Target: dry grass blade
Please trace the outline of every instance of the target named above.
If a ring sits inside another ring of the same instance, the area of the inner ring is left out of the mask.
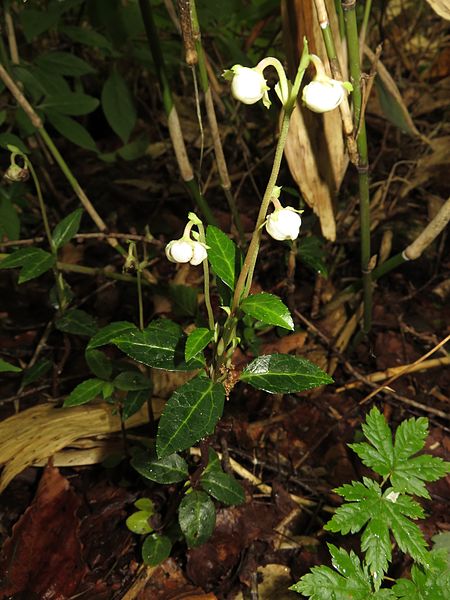
[[[119,416],[113,413],[114,407],[105,403],[69,408],[58,408],[48,404],[36,406],[11,417],[0,423],[0,437],[2,444],[0,451],[0,464],[4,465],[0,480],[0,491],[1,493],[13,478],[29,466],[45,461],[52,455],[81,438],[112,433],[120,431],[121,423]],[[147,407],[143,406],[141,410],[128,419],[125,423],[126,429],[148,423]],[[160,416],[165,401],[154,397],[152,401],[155,418]]]

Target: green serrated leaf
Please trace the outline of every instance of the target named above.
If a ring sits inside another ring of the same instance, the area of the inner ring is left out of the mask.
[[[68,310],[55,320],[55,327],[60,331],[71,334],[91,337],[96,332],[97,328],[96,319],[84,311],[79,309],[71,309]]]
[[[197,328],[191,332],[187,338],[186,342],[185,351],[185,359],[187,363],[194,358],[213,340],[214,332],[206,328]]]
[[[55,263],[55,257],[51,254],[39,248],[23,248],[12,253],[0,262],[0,269],[7,268],[14,268],[21,267],[18,282],[20,284],[38,277],[50,269]]]
[[[268,293],[263,292],[258,294],[250,295],[241,302],[240,307],[244,313],[252,317],[261,321],[266,324],[278,326],[290,330],[294,330],[294,324],[289,310],[279,297]]]
[[[397,463],[391,474],[391,483],[396,491],[408,493],[427,498],[430,498],[424,482],[436,481],[450,472],[450,463],[442,460],[441,458],[428,455],[421,455],[421,456],[410,458],[402,464],[401,462]]]
[[[206,243],[208,247],[208,259],[215,274],[233,291],[240,269],[241,256],[239,250],[232,240],[218,228],[209,224],[206,233]]]
[[[23,369],[10,363],[2,359],[0,359],[0,373],[9,372],[13,372],[15,373],[23,371],[21,370]]]
[[[203,473],[200,481],[203,489],[217,500],[227,505],[238,505],[245,502],[245,493],[240,483],[232,476],[226,473],[212,469],[211,468],[209,471]]]
[[[65,217],[61,222],[57,224],[53,231],[52,236],[53,243],[56,249],[58,249],[72,239],[72,237],[78,233],[81,219],[84,210],[80,207]]]
[[[144,535],[142,534],[150,533],[154,530],[149,523],[149,512],[145,511],[138,511],[134,513],[127,518],[126,523],[128,529],[134,533]]]
[[[178,371],[192,370],[201,366],[201,361],[184,362],[184,351],[186,340],[180,326],[167,319],[154,320],[144,331],[136,329],[119,334],[113,341],[118,348],[137,361],[154,368]]]
[[[98,350],[94,349],[87,348],[85,352],[85,359],[88,366],[93,373],[96,377],[107,380],[109,379],[112,373],[113,366],[111,360],[102,352]]]
[[[122,139],[123,143],[127,143],[131,133],[136,123],[136,109],[127,85],[125,81],[118,71],[114,68],[103,86],[101,97],[102,108],[107,121],[114,132]]]
[[[151,398],[151,394],[150,390],[146,389],[144,390],[130,391],[122,401],[123,408],[122,409],[122,417],[124,421],[126,420],[139,411],[144,404]]]
[[[85,94],[68,91],[69,92],[61,92],[48,95],[42,103],[41,103],[39,108],[45,112],[49,109],[56,111],[65,115],[76,116],[86,115],[94,111],[99,105],[99,100],[91,96]]]
[[[328,544],[332,558],[333,566],[339,573],[325,566],[314,567],[309,574],[302,577],[298,583],[289,588],[314,600],[365,600],[373,598],[371,582],[367,573],[361,565],[359,559],[353,551],[347,553],[344,549]]]
[[[312,363],[305,359],[285,354],[273,354],[271,355],[263,355],[255,359],[245,368],[240,377],[241,381],[251,384],[254,387],[272,393],[292,393],[302,391],[333,382],[333,379],[318,367]]]
[[[115,338],[126,332],[135,330],[136,326],[130,322],[122,321],[111,323],[100,329],[90,340],[87,347],[87,350],[100,347],[112,343]]]
[[[97,152],[97,147],[94,140],[90,134],[82,125],[72,118],[49,109],[46,112],[46,116],[53,127],[64,137],[74,144],[91,151]]]
[[[35,61],[36,63],[41,69],[60,75],[76,77],[96,72],[94,68],[85,61],[77,56],[68,52],[52,51],[39,56]]]
[[[131,460],[131,466],[141,475],[145,478],[161,484],[169,484],[176,483],[188,479],[188,466],[185,460],[177,454],[170,455],[162,459],[158,459],[145,451],[140,451],[135,454]]]
[[[141,373],[137,371],[123,371],[117,375],[113,381],[113,385],[118,389],[124,391],[129,391],[150,390],[152,386],[151,382],[148,377]]]
[[[203,437],[212,433],[223,412],[225,393],[223,386],[208,379],[200,377],[196,377],[180,387],[174,392],[166,404],[159,423],[157,438],[157,451],[158,457],[163,458],[175,452],[184,450],[197,442]]]
[[[70,407],[84,404],[98,397],[102,392],[105,381],[97,378],[91,378],[78,385],[69,395],[64,402],[64,407]]]
[[[198,491],[195,491],[185,496],[181,502],[179,508],[179,523],[182,531],[185,536],[188,547],[196,547],[201,545],[208,540],[214,531],[216,516],[214,504],[205,492]]]
[[[172,543],[169,537],[154,533],[145,538],[142,548],[142,557],[144,564],[151,566],[157,566],[169,557],[172,547]]]
[[[25,387],[38,380],[42,377],[53,367],[53,363],[50,359],[44,359],[37,362],[31,367],[26,369],[21,384],[22,387]]]
[[[391,431],[384,418],[384,417],[375,406],[367,416],[366,423],[361,426],[365,436],[373,446],[364,442],[349,445],[358,455],[364,464],[383,476],[388,475],[393,467],[394,454]]]
[[[365,560],[369,568],[369,571],[373,579],[376,591],[380,588],[384,575],[387,571],[392,557],[391,550],[391,543],[388,524],[383,518],[373,517],[367,525],[361,538],[361,550],[366,553]]]
[[[335,513],[332,518],[323,528],[327,530],[344,534],[358,532],[367,522],[374,515],[378,516],[377,511],[379,511],[381,500],[381,488],[374,482],[370,481],[369,485],[359,482],[352,482],[352,484],[346,484],[335,490],[335,492],[343,496],[348,502],[337,508]]]

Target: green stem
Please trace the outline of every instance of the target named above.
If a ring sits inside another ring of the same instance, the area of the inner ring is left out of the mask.
[[[124,282],[136,285],[136,277],[127,274],[117,273],[106,268],[98,267],[89,267],[87,266],[61,262],[58,261],[57,268],[66,272],[77,273],[93,277],[102,276],[108,279]],[[150,286],[152,285],[143,278],[140,283],[144,286]]]
[[[204,280],[204,295],[206,310],[207,310],[208,320],[209,327],[212,332],[215,328],[215,323],[210,294],[210,282],[209,265],[207,257],[202,263],[203,264]],[[202,223],[200,221],[197,225],[199,233],[199,242],[205,244],[206,244],[206,240],[205,231]]]
[[[148,41],[161,91],[164,108],[167,116],[170,135],[181,176],[194,201],[205,217],[208,223],[215,225],[216,221],[205,199],[202,194],[198,184],[194,177],[185,146],[177,111],[174,103],[166,66],[159,39],[158,31],[154,21],[151,4],[148,0],[139,0],[139,5]]]
[[[222,337],[218,344],[223,350],[220,356],[216,357],[215,373],[216,377],[220,377],[222,366],[228,357],[228,350],[236,336],[237,314],[241,300],[248,296],[258,255],[263,227],[279,173],[290,122],[291,115],[296,106],[298,93],[304,73],[309,63],[310,59],[307,41],[304,38],[304,46],[300,62],[291,92],[283,107],[282,122],[270,176],[261,204],[256,223],[243,265],[235,288],[229,315],[225,323]]]
[[[371,247],[370,224],[370,202],[368,152],[365,119],[361,113],[362,105],[361,71],[358,34],[356,16],[356,0],[342,0],[347,40],[351,80],[353,87],[353,98],[355,130],[359,130],[357,141],[357,146],[359,158],[357,167],[358,173],[360,208],[361,253],[361,267],[363,283],[363,300],[364,304],[363,319],[363,331],[366,335],[371,330],[372,312],[372,280],[370,270]]]
[[[143,305],[142,282],[141,269],[139,265],[136,274],[136,281],[138,301],[139,326],[139,329],[142,331],[144,328],[144,314]]]
[[[57,265],[57,249],[54,244],[49,224],[47,211],[43,197],[41,187],[35,170],[31,162],[26,155],[22,154],[22,158],[24,159],[25,163],[31,174],[35,187],[37,195],[45,232],[52,255],[54,256],[55,264],[53,271],[55,279],[56,289],[58,299],[59,311],[64,311],[64,285],[59,271]]]

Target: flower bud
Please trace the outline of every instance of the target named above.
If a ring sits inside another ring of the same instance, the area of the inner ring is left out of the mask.
[[[260,71],[256,69],[235,65],[232,69],[224,74],[227,79],[231,79],[231,91],[234,97],[245,104],[254,104],[263,98],[263,97],[269,88],[266,84],[266,80]]]
[[[28,180],[29,176],[29,171],[26,166],[22,167],[14,163],[11,163],[4,175],[4,178],[12,182],[23,182]]]
[[[267,217],[266,226],[265,224],[266,230],[270,236],[279,241],[290,240],[294,240],[298,237],[301,224],[301,218],[297,211],[291,207],[286,207],[284,208],[278,208]]]

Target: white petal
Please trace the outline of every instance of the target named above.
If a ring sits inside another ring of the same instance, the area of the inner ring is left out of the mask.
[[[234,97],[245,104],[253,104],[261,100],[267,87],[265,79],[261,73],[251,68],[239,66],[234,69],[235,74],[232,81],[231,90]]]
[[[207,251],[203,243],[197,242],[193,242],[193,255],[190,261],[189,261],[191,265],[196,266],[202,263],[204,259],[208,258],[207,257]]]
[[[166,247],[166,255],[168,259],[172,262],[183,263],[188,263],[192,258],[194,253],[193,244],[187,241],[180,239],[171,241]]]
[[[270,236],[279,241],[290,240],[294,240],[298,237],[301,224],[301,217],[295,210],[290,207],[279,209],[276,210],[267,217],[266,229]]]
[[[341,103],[345,96],[346,91],[341,82],[334,80],[330,78],[327,82],[321,81],[313,81],[304,88],[302,97],[303,101],[308,108],[314,112],[321,113],[333,110]]]

